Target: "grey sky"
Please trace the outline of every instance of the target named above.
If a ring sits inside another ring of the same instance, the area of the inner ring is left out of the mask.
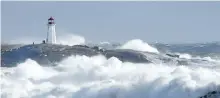
[[[211,41],[220,41],[220,2],[149,2],[30,2],[24,1],[22,2],[1,2],[2,24],[2,40],[5,41],[15,40],[16,38],[31,37],[31,38],[35,37],[46,38],[46,32],[47,28],[46,26],[47,20],[50,16],[54,16],[56,23],[56,28],[58,35],[62,35],[63,32],[73,33],[79,35],[84,36],[87,41],[98,42],[102,41],[117,42],[122,42],[138,38],[148,42],[178,43],[210,42]]]

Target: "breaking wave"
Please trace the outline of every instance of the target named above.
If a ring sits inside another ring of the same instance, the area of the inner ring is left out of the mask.
[[[183,54],[180,54],[180,58],[191,59],[193,57],[189,54],[185,54],[187,53]]]
[[[114,57],[107,59],[101,55],[91,57],[83,56],[71,56],[58,63],[58,66],[54,67],[43,67],[34,61],[29,59],[15,67],[9,68],[2,68],[1,75],[1,88],[2,86],[1,97],[4,98],[30,98],[28,97],[37,98],[105,98],[196,98],[207,93],[208,91],[220,89],[218,86],[220,85],[220,72],[215,69],[201,67],[195,68],[193,66],[178,66],[166,64],[143,64],[145,63],[139,64],[135,63],[123,62],[118,59]]]
[[[35,60],[28,59],[24,62],[19,64],[15,67],[1,67],[1,98],[73,98],[197,98],[206,94],[211,91],[218,91],[219,95],[211,98],[219,98],[220,96],[220,60],[207,56],[206,57],[194,56],[187,52],[183,53],[174,52],[173,58],[168,57],[171,61],[177,59],[177,61],[182,60],[182,62],[190,62],[189,65],[180,65],[169,63],[159,62],[161,63],[139,63],[123,62],[115,57],[106,58],[104,55],[98,55],[90,57],[77,55],[68,57],[57,63],[57,66],[50,67],[46,67],[37,63]],[[116,45],[117,49],[129,49],[146,52],[151,52],[163,55],[163,52],[160,53],[158,49],[151,46],[147,43],[139,39],[135,39],[127,42],[120,46]],[[67,45],[74,45],[85,44],[85,38],[81,36],[69,34],[60,35],[57,39],[58,44]],[[29,44],[33,41],[24,39],[16,42],[20,42]],[[99,44],[104,45],[111,46],[112,44],[108,42],[107,41]],[[159,60],[160,57],[152,57],[152,59]],[[192,59],[200,59],[196,61]],[[203,60],[208,62],[202,62]]]
[[[70,46],[77,45],[85,44],[86,41],[84,37],[82,36],[77,35],[73,34],[70,34],[66,33],[68,34],[63,34],[57,38],[57,44],[68,45]]]
[[[133,49],[134,50],[148,52],[159,53],[159,51],[155,48],[151,46],[147,43],[142,41],[143,40],[138,39],[134,39],[132,40],[131,40],[127,42],[120,47],[118,48],[123,49]]]

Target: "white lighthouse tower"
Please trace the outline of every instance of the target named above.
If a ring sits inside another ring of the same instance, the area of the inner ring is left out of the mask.
[[[47,23],[48,28],[47,35],[46,43],[52,44],[56,44],[56,38],[55,25],[54,18],[52,17],[51,16],[48,20],[48,25]]]

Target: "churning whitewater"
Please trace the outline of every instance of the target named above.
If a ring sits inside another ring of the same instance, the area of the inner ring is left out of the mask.
[[[1,98],[220,98],[220,61],[218,51],[217,52],[213,49],[207,50],[210,48],[220,49],[219,43],[209,44],[202,47],[207,48],[205,52],[202,50],[197,50],[195,53],[194,50],[186,50],[188,49],[193,49],[187,47],[193,47],[196,49],[195,45],[190,46],[177,45],[153,44],[153,46],[139,39],[135,39],[127,42],[124,44],[116,46],[109,43],[104,45],[103,42],[100,46],[110,47],[114,50],[116,49],[115,53],[124,49],[129,49],[143,53],[143,54],[147,52],[148,60],[152,60],[152,62],[146,63],[139,63],[119,60],[121,59],[115,56],[107,57],[102,54],[93,55],[89,56],[85,55],[73,55],[66,57],[60,61],[56,62],[56,66],[45,66],[30,58],[26,58],[24,62],[20,62],[13,67],[1,67]],[[167,58],[159,59],[162,54],[170,53]],[[172,60],[168,62],[162,62],[168,58]],[[186,63],[175,63],[175,61],[187,62]],[[199,49],[201,49],[200,45],[198,45]],[[130,55],[124,54],[122,54],[128,56]],[[152,53],[150,57],[148,56]]]

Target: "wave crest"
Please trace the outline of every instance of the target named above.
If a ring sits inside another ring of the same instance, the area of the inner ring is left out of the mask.
[[[86,44],[84,43],[86,42],[84,37],[82,36],[77,35],[73,34],[64,34],[60,36],[59,36],[57,40],[57,44],[67,45],[71,46],[76,45]]]
[[[216,90],[218,85],[220,85],[220,81],[218,80],[220,77],[220,73],[214,69],[205,68],[201,67],[195,69],[190,66],[171,66],[164,64],[140,64],[134,63],[122,62],[118,59],[114,57],[107,59],[101,55],[91,57],[83,56],[72,56],[62,61],[55,67],[43,67],[32,60],[28,60],[16,67],[10,68],[5,69],[11,71],[7,73],[3,70],[1,81],[2,91],[1,95],[4,97],[14,97],[16,94],[16,97],[34,97],[38,98],[53,97],[77,98],[81,97],[86,98],[135,98],[191,98],[195,98],[202,95],[211,90]],[[19,72],[19,78],[17,76]]]
[[[134,39],[132,40],[131,40],[127,42],[120,47],[118,48],[121,49],[133,49],[134,50],[148,52],[159,53],[159,51],[155,48],[151,46],[147,43],[142,41],[143,40],[138,39]]]

